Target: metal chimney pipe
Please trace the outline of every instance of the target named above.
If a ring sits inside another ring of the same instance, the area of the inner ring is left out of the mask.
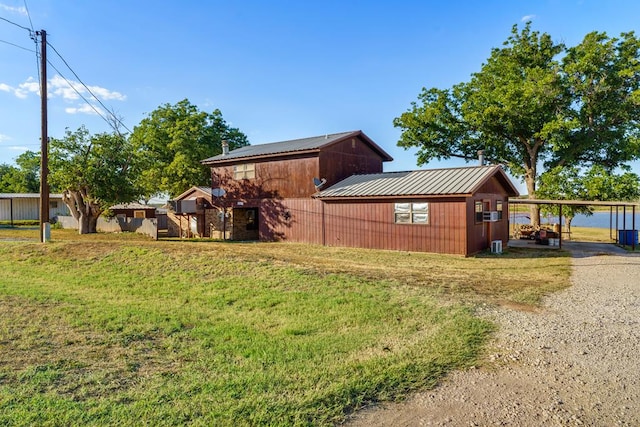
[[[484,152],[483,150],[478,150],[477,152],[479,164],[480,166],[484,166],[485,165]]]
[[[226,140],[222,140],[222,154],[224,155],[228,155],[229,153],[229,144],[227,140],[225,139]]]

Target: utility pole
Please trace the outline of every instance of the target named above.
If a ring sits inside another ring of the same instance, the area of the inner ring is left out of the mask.
[[[36,36],[40,36],[41,42],[41,138],[41,158],[40,181],[40,241],[43,243],[50,241],[49,206],[48,164],[48,147],[47,102],[47,77],[46,40],[46,30],[36,31]]]

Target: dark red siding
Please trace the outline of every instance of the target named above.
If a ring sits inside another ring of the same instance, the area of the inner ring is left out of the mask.
[[[255,164],[255,179],[233,179],[233,166],[212,167],[212,174],[213,188],[219,187],[225,189],[228,199],[257,199],[277,197],[282,198],[290,198],[309,197],[316,192],[312,178],[318,176],[318,157],[308,157],[306,158],[286,159],[267,162],[250,162]]]
[[[320,174],[319,178],[324,178],[327,180],[324,189],[350,176],[357,174],[362,174],[379,173],[383,171],[383,163],[380,155],[358,139],[354,137],[347,140],[341,141],[324,149],[320,153]]]
[[[329,245],[424,252],[448,253],[464,255],[466,246],[465,241],[465,200],[451,201],[431,200],[429,204],[429,225],[409,224],[395,224],[394,219],[394,201],[340,202],[329,202],[325,204],[325,244]],[[417,199],[412,201],[426,201]]]
[[[468,245],[467,249],[468,255],[490,248],[491,241],[500,240],[505,248],[509,238],[509,225],[508,196],[505,190],[494,176],[481,188],[473,196],[468,198],[467,209],[468,223]],[[502,200],[502,219],[496,222],[476,222],[475,217],[475,201],[480,201],[487,207],[489,211],[495,211],[497,208],[497,202]]]

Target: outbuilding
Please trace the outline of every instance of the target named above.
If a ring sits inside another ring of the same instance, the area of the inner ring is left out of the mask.
[[[40,194],[36,193],[0,193],[0,221],[10,221],[10,222],[22,220],[39,220],[40,212]],[[49,195],[49,221],[54,223],[57,216],[69,215],[69,209],[63,201],[62,194],[53,193]]]

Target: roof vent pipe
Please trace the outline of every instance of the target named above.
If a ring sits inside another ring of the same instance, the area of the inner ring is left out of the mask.
[[[479,164],[480,166],[484,166],[485,164],[484,151],[482,150],[478,150],[477,152]]]
[[[222,141],[222,155],[228,155],[229,153],[229,144],[227,140],[225,139],[223,140]]]

